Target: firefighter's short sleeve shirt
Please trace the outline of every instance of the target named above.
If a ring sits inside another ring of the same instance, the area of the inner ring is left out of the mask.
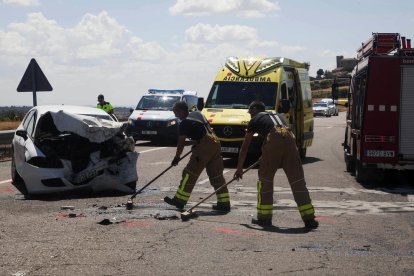
[[[179,127],[179,135],[184,135],[191,139],[192,140],[199,140],[206,135],[206,129],[204,125],[202,123],[191,120],[185,119],[180,122]]]
[[[263,136],[267,136],[267,135],[272,128],[274,128],[275,124],[267,112],[263,112],[256,115],[256,116],[251,119],[247,127],[247,132],[252,133],[257,133]],[[278,116],[283,124],[286,124],[283,118],[277,114],[273,116]]]

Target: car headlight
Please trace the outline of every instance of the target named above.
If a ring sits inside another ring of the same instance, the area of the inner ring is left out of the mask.
[[[177,122],[174,118],[173,120],[167,122],[167,127],[175,125]]]

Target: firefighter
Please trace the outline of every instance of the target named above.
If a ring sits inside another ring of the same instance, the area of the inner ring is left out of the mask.
[[[286,174],[293,193],[294,198],[306,229],[310,230],[318,227],[318,223],[315,219],[314,210],[305,182],[303,169],[298,151],[295,142],[294,134],[289,130],[283,117],[277,113],[265,112],[265,106],[263,102],[259,101],[255,101],[250,104],[249,112],[252,118],[248,124],[247,131],[239,155],[237,167],[234,177],[238,180],[242,178],[242,171],[244,162],[254,133],[258,133],[264,137],[264,142],[262,146],[262,153],[258,175],[259,178],[257,184],[258,193],[257,208],[257,219],[253,218],[251,223],[263,226],[272,226],[273,202],[273,182],[274,176],[278,168],[283,168]]]
[[[109,103],[111,102],[106,102],[104,99],[104,95],[100,94],[99,96],[98,94],[98,101],[97,108],[101,109],[108,113],[108,114],[113,115],[113,106]]]
[[[193,143],[191,156],[189,161],[182,173],[182,179],[174,198],[165,197],[163,201],[182,210],[190,197],[192,191],[199,176],[205,167],[211,184],[216,190],[225,183],[223,172],[223,162],[221,154],[221,148],[220,143],[211,128],[205,117],[198,111],[189,113],[187,104],[182,101],[174,103],[173,110],[175,116],[182,120],[179,125],[179,135],[175,157],[170,164],[175,167],[178,163],[184,147],[186,138],[190,138]],[[231,208],[229,194],[227,186],[216,193],[217,200],[217,204],[213,205],[214,210],[225,212],[229,212]]]

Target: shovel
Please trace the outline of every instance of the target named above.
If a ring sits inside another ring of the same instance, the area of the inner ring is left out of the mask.
[[[171,165],[163,171],[144,186],[133,194],[128,200],[126,204],[126,209],[128,210],[132,210],[133,208],[133,199],[146,188],[156,180],[173,167],[173,165]],[[180,158],[180,161],[190,154],[191,153],[191,149],[190,151]]]
[[[187,221],[192,218],[197,216],[198,215],[194,212],[192,210],[204,202],[219,191],[233,182],[237,178],[233,178],[233,179],[219,187],[219,188],[205,198],[198,202],[197,204],[190,208],[185,211],[186,212],[181,213],[181,217],[182,221]],[[243,174],[258,165],[261,159],[260,159],[243,171]]]

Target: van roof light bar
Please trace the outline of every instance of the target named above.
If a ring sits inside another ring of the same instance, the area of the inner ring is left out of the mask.
[[[153,94],[157,94],[161,93],[168,94],[182,94],[186,91],[183,89],[166,90],[158,89],[150,89],[149,88],[148,93]]]

